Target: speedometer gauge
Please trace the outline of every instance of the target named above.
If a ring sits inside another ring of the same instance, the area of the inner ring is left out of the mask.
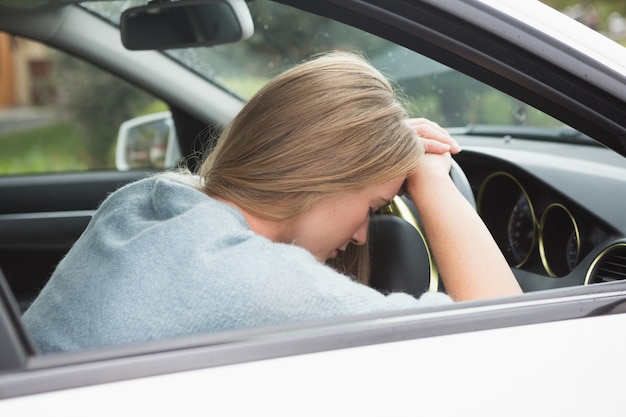
[[[567,269],[571,271],[575,268],[578,263],[578,259],[580,254],[580,244],[577,232],[573,230],[570,234],[566,247],[566,257]]]
[[[555,203],[549,206],[543,214],[540,224],[540,235],[539,246],[542,262],[549,275],[555,277],[561,277],[566,275],[572,271],[578,263],[581,251],[580,232],[578,224],[571,212],[564,205]]]
[[[508,242],[507,253],[510,261],[515,265],[521,264],[526,258],[530,252],[534,243],[534,219],[528,199],[523,195],[520,195],[511,212],[508,223],[507,232],[507,238]]]
[[[479,213],[484,221],[510,266],[518,268],[529,259],[536,242],[536,220],[532,204],[526,191],[518,180],[508,173],[502,172],[497,172],[488,176],[481,186],[477,202]]]

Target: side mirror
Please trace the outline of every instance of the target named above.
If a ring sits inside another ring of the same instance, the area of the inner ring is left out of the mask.
[[[122,13],[120,20],[120,27],[122,42],[125,47],[130,50],[157,50],[199,46],[209,46],[235,42],[247,39],[253,34],[254,26],[249,10],[244,0],[192,0],[166,1],[154,1],[144,6],[129,8]]]
[[[131,119],[122,123],[119,127],[116,150],[116,168],[121,171],[132,169],[160,169],[174,167],[182,157],[172,117],[170,112],[160,112]]]

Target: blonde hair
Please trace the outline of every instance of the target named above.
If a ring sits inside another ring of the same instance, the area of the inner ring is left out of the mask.
[[[261,218],[277,221],[290,219],[303,213],[329,194],[362,190],[367,186],[381,184],[399,176],[406,176],[416,168],[423,151],[415,133],[405,121],[407,116],[390,83],[381,73],[356,54],[335,52],[318,56],[303,62],[279,75],[263,87],[243,108],[221,135],[216,146],[202,165],[199,174],[203,182],[203,191],[209,195],[222,198]],[[339,269],[346,273],[368,267],[346,267]],[[358,273],[360,281],[366,281],[367,273]]]

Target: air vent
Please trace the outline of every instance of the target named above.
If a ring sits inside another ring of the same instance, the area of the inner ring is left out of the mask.
[[[626,243],[619,243],[621,244],[614,245],[606,249],[598,255],[594,261],[586,279],[586,283],[591,284],[596,283],[611,282],[621,280],[626,280]]]

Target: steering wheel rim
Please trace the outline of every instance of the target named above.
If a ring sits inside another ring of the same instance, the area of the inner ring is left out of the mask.
[[[476,211],[477,209],[476,202],[471,186],[467,177],[465,173],[457,162],[453,158],[452,161],[450,175],[451,179],[459,191],[471,205]]]
[[[415,271],[414,276],[403,278],[408,280],[412,279],[422,282],[427,282],[424,289],[428,291],[440,291],[445,290],[439,278],[438,271],[424,232],[421,225],[417,211],[408,197],[401,197],[397,196],[388,207],[382,210],[382,215],[393,215],[402,219],[418,231],[419,238],[413,242],[417,243],[413,249],[417,251],[412,253],[412,257],[427,261],[428,265],[424,265],[424,268],[420,267],[419,271]],[[462,169],[456,161],[452,159],[450,174],[452,181],[460,192],[475,210],[477,206],[468,178]],[[380,279],[375,279],[376,283],[374,287],[385,292],[391,292],[393,288],[388,288],[384,282],[390,282],[387,277],[380,277]],[[410,288],[412,283],[405,282],[404,286],[400,283],[400,287]],[[388,278],[398,286],[398,279],[396,274],[396,278]],[[421,295],[413,293],[416,296]]]

